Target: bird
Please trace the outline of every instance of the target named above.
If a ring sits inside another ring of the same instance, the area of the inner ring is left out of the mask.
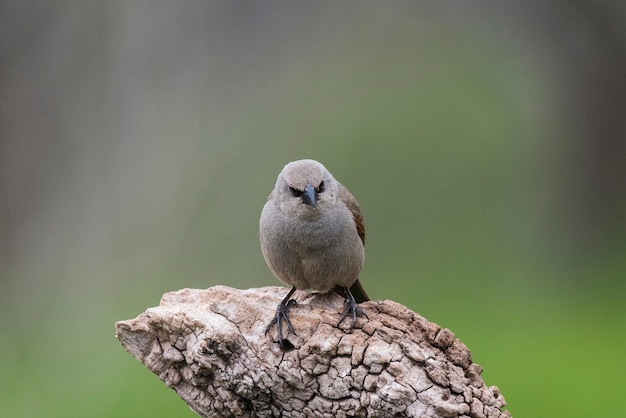
[[[275,186],[263,208],[259,222],[260,242],[263,256],[273,275],[292,288],[278,306],[274,317],[266,329],[266,333],[276,324],[278,342],[285,351],[293,347],[283,334],[283,321],[289,332],[296,334],[289,318],[289,308],[297,302],[291,298],[296,290],[313,290],[321,293],[334,292],[344,297],[344,306],[337,327],[347,318],[351,319],[349,330],[353,329],[358,317],[365,314],[357,304],[370,300],[359,281],[359,277],[364,261],[365,228],[362,214],[357,200],[320,162],[310,159],[303,159],[288,163],[278,175]]]

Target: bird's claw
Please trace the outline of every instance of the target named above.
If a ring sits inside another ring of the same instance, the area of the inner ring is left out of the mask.
[[[354,327],[356,323],[358,316],[365,316],[364,312],[355,302],[351,302],[347,300],[344,303],[344,309],[336,326],[340,326],[345,319],[349,317],[351,318],[351,322],[348,330],[351,331]]]
[[[293,349],[293,345],[290,341],[286,339],[283,333],[283,322],[287,327],[287,334],[290,333],[296,335],[295,330],[289,318],[288,312],[290,307],[298,303],[293,299],[286,299],[277,306],[276,312],[274,317],[267,327],[265,333],[267,334],[273,325],[276,323],[278,342],[282,350],[287,351]],[[288,296],[289,298],[293,292],[290,292]]]
[[[348,331],[352,331],[357,321],[357,317],[362,316],[366,316],[364,311],[359,307],[354,298],[348,289],[346,287],[346,297],[344,301],[344,309],[337,324],[338,328],[344,320],[349,317],[351,318],[351,322]]]

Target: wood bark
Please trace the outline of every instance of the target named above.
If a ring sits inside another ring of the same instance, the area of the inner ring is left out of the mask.
[[[295,349],[282,351],[276,341],[276,328],[266,329],[287,289],[280,287],[239,290],[223,286],[218,286],[205,290],[186,289],[165,294],[158,307],[151,308],[134,319],[116,323],[117,337],[125,349],[144,364],[172,389],[201,417],[510,417],[510,413],[501,410],[507,404],[496,386],[487,387],[481,377],[482,367],[472,363],[470,351],[452,332],[428,321],[400,304],[390,301],[371,301],[360,304],[367,317],[360,317],[351,333],[336,324],[344,302],[338,295],[296,292],[297,303],[290,308],[290,317],[296,331],[288,337]]]

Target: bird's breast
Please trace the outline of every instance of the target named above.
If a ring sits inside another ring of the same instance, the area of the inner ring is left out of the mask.
[[[287,240],[297,245],[304,250],[316,250],[329,248],[341,241],[346,232],[342,222],[338,222],[339,219],[328,216],[319,216],[314,218],[300,219],[290,219],[285,225],[284,233]]]

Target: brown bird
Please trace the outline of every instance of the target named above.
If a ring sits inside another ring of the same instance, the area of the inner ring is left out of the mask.
[[[290,332],[295,332],[288,316],[289,307],[296,302],[291,297],[296,290],[314,290],[324,293],[332,290],[345,297],[344,308],[337,326],[347,317],[351,318],[350,331],[354,326],[358,317],[364,314],[357,304],[369,300],[358,279],[364,260],[364,243],[365,231],[362,214],[355,198],[321,163],[308,159],[288,163],[278,176],[275,187],[263,209],[260,220],[260,239],[263,256],[271,271],[282,281],[293,287],[278,306],[274,318],[267,328],[266,332],[276,323],[279,343],[284,350],[294,347],[284,338],[282,326],[283,320]]]

